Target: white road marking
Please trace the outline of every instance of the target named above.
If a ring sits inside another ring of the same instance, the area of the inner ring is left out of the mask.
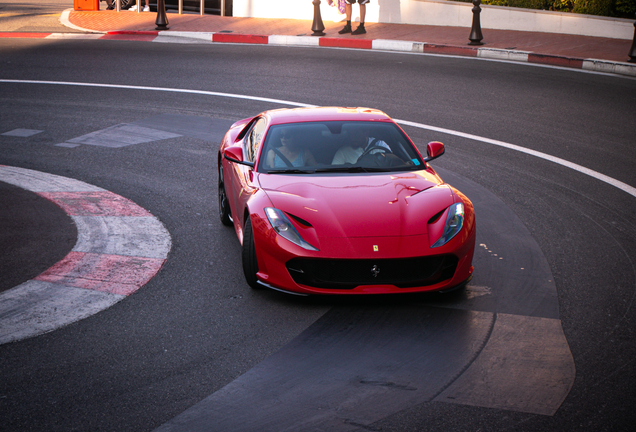
[[[67,140],[67,143],[100,146],[114,148],[118,148],[131,145],[150,142],[158,140],[180,137],[181,135],[131,124],[120,124],[75,138]]]
[[[49,85],[61,85],[87,87],[110,88],[154,91],[171,92],[177,93],[194,94],[241,99],[288,105],[302,107],[315,107],[315,105],[305,104],[277,99],[258,97],[253,96],[200,90],[170,88],[143,86],[108,84],[74,82],[52,81],[30,80],[0,79],[0,83],[36,84]]]
[[[606,175],[558,157],[501,141],[461,132],[404,120],[393,119],[399,124],[443,133],[502,147],[540,158],[571,169],[606,183],[636,197],[636,188]],[[140,90],[195,94],[258,101],[300,107],[314,107],[317,105],[306,104],[292,101],[228,93],[199,90],[126,85],[55,81],[29,80],[0,79],[0,83],[34,84],[47,85],[59,85]]]
[[[7,136],[22,137],[29,137],[40,133],[44,131],[39,130],[25,129],[16,129],[0,134],[1,135]]]
[[[522,147],[517,145],[474,135],[451,130],[413,122],[402,120],[394,119],[397,123],[418,128],[430,130],[486,143],[502,147],[537,157],[563,166],[595,178],[608,184],[624,191],[632,196],[636,197],[636,188],[610,177],[585,167],[551,155]]]

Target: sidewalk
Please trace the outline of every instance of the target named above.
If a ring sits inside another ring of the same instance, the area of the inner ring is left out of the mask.
[[[548,33],[538,33],[515,31],[482,29],[483,46],[469,46],[470,27],[451,27],[377,23],[366,23],[367,34],[358,36],[337,34],[344,24],[324,21],[326,37],[312,36],[312,21],[225,17],[209,15],[167,13],[169,32],[161,32],[162,37],[179,32],[220,33],[225,37],[209,37],[215,42],[267,43],[267,36],[305,36],[301,38],[293,38],[293,44],[365,48],[388,49],[392,46],[402,50],[488,57],[524,61],[524,55],[528,54],[530,62],[585,68],[582,64],[585,60],[600,60],[612,64],[621,63],[628,70],[636,69],[636,64],[627,63],[632,41],[616,39]],[[118,31],[142,35],[138,32],[155,32],[156,12],[145,13],[105,11],[92,12],[70,11],[68,15],[68,23],[86,30],[109,33],[115,37]],[[410,46],[398,41],[415,43],[411,49],[403,49]],[[627,74],[636,76],[636,72]],[[320,40],[312,42],[311,38]]]

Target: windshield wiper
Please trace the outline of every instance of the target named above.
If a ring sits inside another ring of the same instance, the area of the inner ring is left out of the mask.
[[[373,167],[351,166],[336,166],[338,167],[333,167],[317,169],[316,168],[315,173],[334,172],[358,173],[363,172],[383,172],[391,170],[386,168]]]
[[[294,168],[286,169],[267,170],[267,174],[303,174],[326,173],[359,173],[382,172],[400,171],[404,169],[397,169],[394,167],[373,167],[351,166],[334,166],[330,167],[303,170]]]
[[[310,170],[290,169],[277,169],[275,170],[268,170],[267,173],[270,174],[311,174],[315,172],[314,170]]]

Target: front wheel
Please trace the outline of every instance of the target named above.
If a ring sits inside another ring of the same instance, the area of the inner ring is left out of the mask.
[[[243,233],[242,258],[242,262],[245,278],[249,286],[254,289],[259,289],[260,287],[257,281],[258,263],[257,263],[255,246],[251,221],[248,214]]]

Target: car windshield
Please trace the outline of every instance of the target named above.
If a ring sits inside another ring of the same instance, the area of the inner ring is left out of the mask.
[[[332,172],[337,173],[384,172],[419,170],[426,166],[405,134],[394,124],[389,122],[350,121],[326,121],[275,125],[270,127],[265,138],[258,166],[258,171],[273,174],[299,174]]]

